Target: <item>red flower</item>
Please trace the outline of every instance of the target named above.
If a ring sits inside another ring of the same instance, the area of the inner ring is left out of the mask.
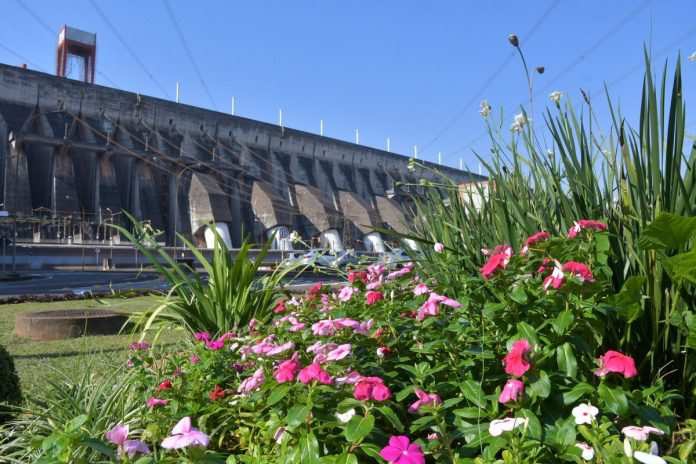
[[[572,239],[576,237],[582,230],[588,230],[603,231],[607,230],[607,225],[599,221],[593,220],[582,219],[575,222],[573,226],[569,230],[568,234],[568,238]]]
[[[383,299],[383,292],[371,290],[366,293],[366,303],[367,305],[371,305]]]
[[[313,296],[317,295],[317,294],[321,293],[322,288],[322,284],[321,282],[317,282],[308,289],[308,295]]]
[[[168,378],[161,383],[159,385],[156,389],[156,392],[160,392],[166,390],[168,390],[172,388],[172,383]]]
[[[630,378],[636,376],[638,373],[636,368],[634,359],[617,351],[609,350],[599,359],[600,363],[600,368],[595,371],[595,375],[602,377],[609,373],[617,373],[621,374],[626,378]]]
[[[562,264],[562,271],[570,274],[574,276],[584,282],[589,281],[590,282],[594,280],[593,275],[591,271],[588,266],[582,263],[571,261]]]
[[[550,239],[550,234],[545,231],[540,231],[528,237],[520,253],[524,255],[529,251],[529,247],[533,246],[538,243]]]
[[[480,270],[481,273],[484,279],[488,280],[497,270],[506,268],[512,255],[512,248],[509,246],[498,246],[488,260]]]
[[[285,300],[283,299],[277,301],[273,310],[273,312],[277,314],[285,312],[287,308],[286,309]]]
[[[362,401],[372,400],[377,401],[385,401],[391,397],[391,392],[387,386],[386,386],[381,378],[377,377],[363,377],[355,384],[354,393],[355,399]]]
[[[504,357],[503,362],[506,373],[519,377],[525,374],[529,370],[531,366],[528,360],[528,354],[531,350],[531,345],[525,338],[514,342],[508,354]]]
[[[225,390],[218,385],[216,383],[214,390],[210,392],[209,393],[209,397],[211,401],[216,401],[216,400],[224,398],[226,395]]]
[[[360,281],[367,285],[368,278],[367,273],[366,271],[352,271],[348,273],[348,281],[352,284],[357,283],[355,282]]]

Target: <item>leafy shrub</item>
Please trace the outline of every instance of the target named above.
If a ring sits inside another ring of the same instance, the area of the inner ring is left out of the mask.
[[[11,356],[4,347],[0,344],[0,380],[0,404],[18,405],[22,402],[22,397],[19,378],[16,372],[13,360]],[[7,409],[0,406],[0,423],[10,415]]]
[[[306,294],[278,305],[272,322],[252,322],[235,334],[196,333],[188,347],[157,353],[145,346],[135,346],[129,361],[133,390],[147,410],[131,417],[132,439],[146,442],[152,462],[171,463],[186,459],[196,462],[244,463],[265,462],[342,463],[395,461],[394,457],[407,450],[418,463],[425,456],[435,462],[582,462],[589,452],[605,463],[628,463],[626,453],[651,453],[648,436],[664,455],[672,452],[670,436],[677,423],[671,405],[679,397],[657,378],[650,383],[639,382],[640,363],[606,343],[608,317],[631,304],[630,298],[614,296],[611,289],[612,268],[608,265],[609,235],[598,226],[581,230],[574,238],[544,236],[519,254],[504,246],[492,250],[480,273],[464,277],[459,294],[449,294],[434,275],[417,277],[413,264],[389,272],[378,264],[349,275],[350,284],[333,293],[317,285]],[[121,442],[103,434],[90,436],[113,454]],[[116,425],[121,419],[113,417],[105,422]]]
[[[661,80],[654,79],[650,61],[646,54],[639,126],[633,131],[609,98],[610,128],[598,129],[594,108],[598,103],[587,99],[579,111],[569,102],[555,101],[545,114],[545,126],[528,124],[511,133],[491,117],[486,120],[490,136],[490,156],[479,158],[489,173],[488,189],[476,185],[465,191],[445,180],[437,189],[430,189],[425,199],[416,199],[415,229],[421,240],[428,243],[442,242],[450,252],[445,256],[429,251],[423,262],[429,273],[443,277],[450,288],[461,288],[468,275],[476,271],[484,262],[479,250],[504,243],[520,249],[528,236],[539,230],[565,235],[579,218],[599,218],[608,224],[610,251],[607,264],[612,270],[610,282],[612,291],[644,295],[630,311],[619,313],[617,319],[609,319],[607,335],[616,347],[633,353],[650,367],[641,371],[644,381],[660,375],[667,364],[674,373],[665,380],[687,398],[696,386],[696,371],[693,364],[693,346],[684,342],[689,338],[688,326],[677,321],[687,319],[696,297],[696,288],[692,285],[675,286],[662,260],[657,259],[654,250],[644,247],[640,239],[647,227],[663,213],[687,216],[696,215],[696,145],[685,143],[685,104],[679,59],[674,68],[670,90],[666,64]],[[681,407],[693,412],[693,402],[686,402]],[[449,191],[447,201],[442,200],[441,190]],[[448,272],[453,268],[461,269],[459,273]],[[679,250],[664,250],[669,255]]]
[[[280,295],[280,288],[284,278],[298,270],[291,266],[264,276],[260,276],[260,269],[267,254],[271,241],[261,248],[255,258],[250,257],[251,245],[245,242],[234,256],[217,235],[211,261],[207,259],[197,247],[183,237],[179,237],[206,273],[202,275],[173,259],[167,251],[156,245],[144,226],[129,216],[133,223],[134,233],[118,228],[149,260],[171,287],[162,304],[152,310],[135,315],[133,320],[146,331],[154,325],[169,324],[181,326],[191,332],[206,331],[216,334],[239,329],[253,319],[265,321],[270,315],[273,304]]]

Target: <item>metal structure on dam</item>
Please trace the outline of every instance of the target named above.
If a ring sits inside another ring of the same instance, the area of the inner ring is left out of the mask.
[[[13,216],[26,219],[18,232],[20,241],[47,243],[90,243],[104,241],[110,233],[105,223],[127,223],[121,212],[125,210],[163,232],[161,240],[172,246],[179,232],[203,247],[210,243],[213,226],[231,246],[238,246],[247,234],[257,242],[265,240],[275,231],[280,248],[289,231],[296,230],[307,241],[336,249],[347,246],[379,252],[383,245],[373,226],[403,231],[408,220],[404,204],[420,187],[404,187],[436,176],[428,170],[408,171],[408,158],[381,150],[240,117],[8,65],[0,64],[0,205]],[[431,165],[460,183],[484,180],[480,176],[447,167]]]

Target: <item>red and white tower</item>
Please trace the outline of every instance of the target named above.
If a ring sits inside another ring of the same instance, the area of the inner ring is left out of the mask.
[[[63,26],[59,34],[57,53],[57,63],[56,74],[60,77],[65,77],[90,83],[94,83],[96,56],[96,34],[87,32],[67,26]]]

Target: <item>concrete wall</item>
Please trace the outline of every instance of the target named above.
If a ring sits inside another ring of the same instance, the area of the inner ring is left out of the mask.
[[[263,238],[266,231],[280,224],[299,231],[306,239],[333,227],[348,235],[364,233],[371,227],[385,227],[404,221],[398,217],[400,195],[387,200],[388,191],[401,191],[395,183],[434,177],[430,172],[408,172],[406,157],[371,148],[239,117],[0,64],[0,203],[17,215],[69,216],[93,225],[82,226],[83,239],[98,239],[97,224],[109,217],[124,223],[117,212],[124,210],[164,231],[167,242],[172,245],[176,232],[194,238],[209,222],[226,223],[235,246],[250,233],[256,241]],[[477,175],[441,166],[440,171],[461,183],[483,179]],[[380,212],[388,210],[390,218],[380,216]]]

